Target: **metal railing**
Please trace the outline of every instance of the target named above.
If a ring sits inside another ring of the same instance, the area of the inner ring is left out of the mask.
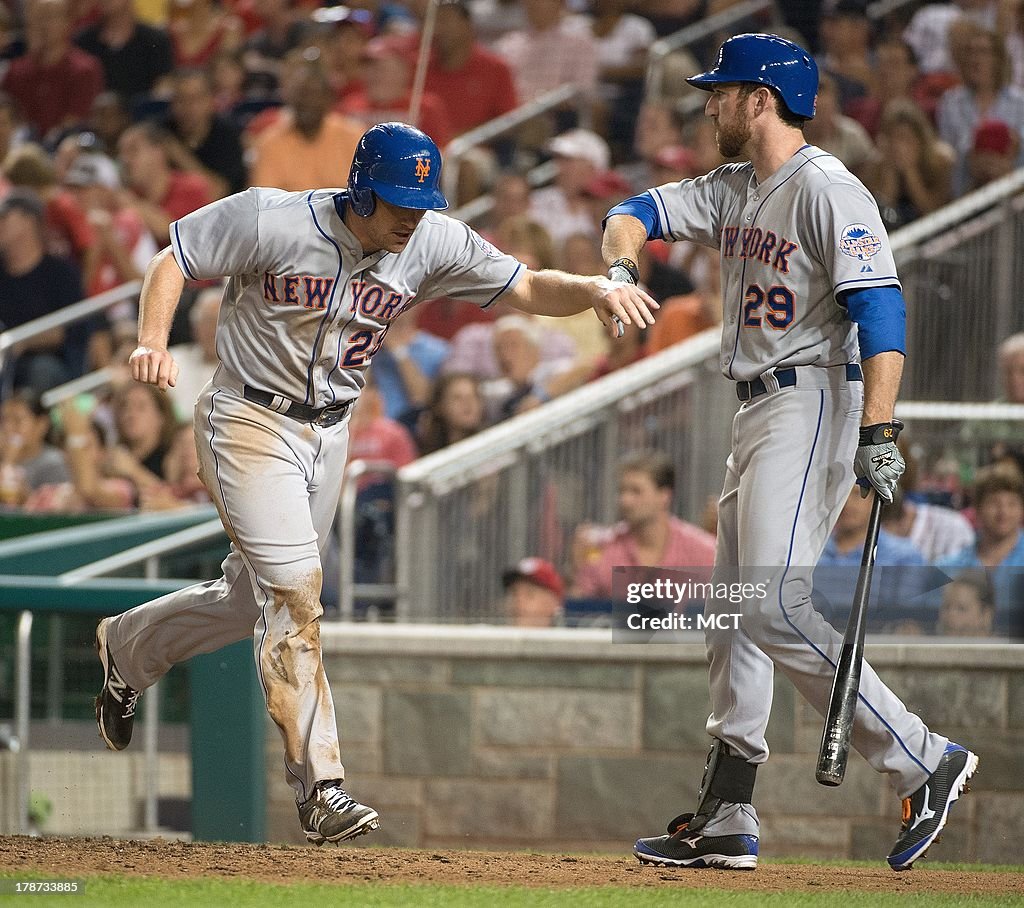
[[[389,604],[396,602],[398,589],[395,581],[379,583],[357,583],[355,578],[356,546],[361,541],[356,538],[356,521],[359,480],[368,476],[384,476],[393,484],[396,472],[395,467],[389,462],[357,459],[348,463],[345,472],[345,480],[340,497],[338,518],[336,523],[339,548],[339,620],[353,621],[356,601]],[[393,576],[393,563],[385,566]]]
[[[48,408],[56,406],[80,394],[84,394],[106,388],[113,384],[121,368],[116,366],[106,366],[50,389],[42,394],[40,401],[42,406]]]
[[[680,514],[696,520],[709,495],[719,492],[721,466],[729,445],[728,424],[717,417],[737,405],[734,391],[728,382],[706,380],[716,368],[720,339],[714,329],[585,386],[550,403],[403,467],[398,473],[397,549],[398,553],[398,620],[461,621],[495,620],[503,570],[526,555],[540,555],[566,569],[576,525],[585,520],[608,524],[615,516],[617,462],[626,448],[657,448],[669,454],[677,468],[676,508]]]
[[[1024,328],[1024,310],[1019,303],[1019,290],[1024,274],[1024,169],[1019,170],[892,234],[892,246],[908,306],[907,343],[912,353],[905,366],[902,395],[918,400],[957,401],[991,399],[999,395],[998,363],[995,354],[998,344],[1009,335]]]
[[[218,518],[183,530],[162,539],[147,542],[114,555],[58,575],[57,584],[72,587],[84,581],[103,576],[143,562],[146,580],[156,580],[159,575],[159,558],[223,534],[223,528]],[[16,690],[14,722],[19,742],[19,749],[16,763],[19,823],[23,833],[29,832],[29,774],[31,678],[31,640],[33,617],[31,609],[24,609],[18,618],[15,663]],[[159,786],[157,741],[158,737],[160,690],[158,681],[148,689],[143,710],[144,767],[143,831],[150,833],[157,831],[157,805]]]
[[[78,588],[85,581],[108,576],[140,564],[144,564],[144,576],[149,581],[161,577],[160,558],[225,535],[220,518],[216,517],[60,573],[54,578],[58,587]],[[340,610],[342,619],[352,619],[355,601],[394,601],[398,592],[394,583],[360,584],[354,583],[356,491],[359,478],[373,474],[394,478],[394,468],[390,463],[358,460],[349,464],[339,506],[338,537],[341,551]],[[31,643],[34,613],[29,608],[19,612],[16,628],[15,665],[14,729],[19,748],[15,758],[15,789],[18,797],[17,814],[20,832],[29,832],[29,776],[31,680]],[[147,690],[142,713],[145,788],[142,831],[149,833],[157,831],[158,758],[157,747],[160,689],[158,681]],[[73,535],[91,532],[80,527]]]
[[[607,522],[613,518],[617,460],[627,449],[656,446],[670,455],[677,468],[676,513],[694,521],[709,496],[718,494],[736,400],[732,383],[722,380],[718,367],[719,329],[714,329],[401,469],[398,474],[398,620],[451,621],[497,620],[501,572],[525,554],[546,557],[563,569],[570,563],[571,529],[585,521]],[[908,360],[904,397],[914,401],[899,408],[934,452],[962,444],[971,432],[947,424],[936,429],[926,406],[931,397],[955,401],[992,399],[996,394],[991,355],[996,342],[1024,316],[1012,293],[1024,264],[1020,251],[1022,170],[892,235],[908,302],[908,336],[913,354]],[[966,425],[1021,426],[1009,410],[952,410]],[[950,317],[935,318],[935,310],[947,300],[985,300],[985,306],[959,316],[971,322],[964,326]],[[947,287],[939,301],[929,275],[942,268]],[[978,450],[970,455],[975,463],[985,455]],[[986,369],[971,361],[981,354]],[[937,394],[937,372],[944,383]],[[937,323],[938,339],[928,332]]]
[[[14,328],[0,332],[0,373],[2,373],[14,349],[20,344],[53,329],[66,327],[90,317],[120,302],[138,296],[142,286],[142,280],[136,280],[121,285],[103,293],[85,299]]]
[[[646,94],[648,98],[660,98],[664,93],[664,80],[665,62],[672,53],[694,46],[721,31],[726,30],[743,19],[764,14],[773,23],[781,22],[775,0],[743,0],[713,15],[681,29],[656,41],[649,49],[646,82]]]
[[[566,84],[545,93],[505,114],[464,133],[454,139],[445,147],[442,181],[446,196],[456,198],[462,160],[472,149],[489,142],[521,126],[525,123],[573,101],[581,101],[585,95],[584,88],[575,84]],[[581,119],[586,120],[585,111],[581,111]]]

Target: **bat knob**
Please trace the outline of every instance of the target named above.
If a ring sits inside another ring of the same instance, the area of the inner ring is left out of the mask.
[[[842,783],[844,776],[844,772],[825,770],[818,770],[816,773],[816,779],[818,783],[828,787],[838,787]]]

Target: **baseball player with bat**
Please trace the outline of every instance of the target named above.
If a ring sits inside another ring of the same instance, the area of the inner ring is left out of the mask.
[[[294,192],[255,187],[208,205],[170,225],[171,244],[149,264],[141,296],[138,346],[129,359],[134,379],[165,389],[175,384],[178,368],[166,346],[172,318],[186,280],[228,276],[217,332],[218,369],[197,403],[194,421],[201,477],[218,509],[232,546],[219,579],[190,587],[99,622],[96,641],[105,679],[95,707],[101,736],[110,749],[123,750],[130,742],[138,697],[175,663],[250,638],[267,708],[283,737],[285,775],[295,793],[301,827],[309,842],[344,841],[378,827],[378,813],[346,793],[334,704],[320,654],[321,551],[330,533],[341,489],[348,445],[348,415],[364,383],[364,374],[393,321],[421,300],[450,295],[486,307],[500,298],[524,312],[568,317],[592,307],[614,335],[615,323],[652,324],[656,302],[635,286],[552,271],[533,272],[487,243],[466,225],[438,212],[449,205],[440,188],[441,158],[436,144],[422,132],[399,122],[370,127],[358,144],[346,190]]]
[[[713,744],[693,811],[671,821],[667,835],[638,840],[633,853],[646,864],[754,869],[758,854],[758,816],[752,804],[756,769],[770,756],[765,736],[777,667],[824,716],[844,640],[810,605],[811,575],[855,477],[862,488],[888,501],[905,467],[897,448],[893,413],[903,366],[905,308],[888,239],[873,198],[835,157],[805,142],[801,126],[813,116],[819,73],[807,51],[774,35],[742,34],[725,41],[714,68],[688,81],[711,94],[704,112],[715,122],[720,153],[749,163],[725,164],[703,177],[656,187],[613,208],[606,221],[603,252],[613,280],[636,283],[636,259],[647,239],[690,240],[720,249],[724,314],[720,366],[743,402],[735,417],[720,510],[715,572],[723,579],[770,571],[769,597],[744,602],[740,629],[706,632],[712,712],[706,725]],[[977,766],[976,755],[930,731],[864,663],[851,743],[876,771],[887,774],[903,802],[903,826],[887,859],[893,870],[906,870],[930,847]],[[708,600],[708,613],[736,611],[735,605]]]

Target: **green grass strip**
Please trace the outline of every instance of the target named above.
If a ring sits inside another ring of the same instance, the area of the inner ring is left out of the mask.
[[[759,908],[766,905],[775,908],[876,908],[883,902],[879,893],[849,891],[816,893],[733,892],[713,889],[689,890],[683,885],[668,885],[659,889],[612,887],[548,890],[518,887],[387,884],[269,884],[246,880],[160,880],[145,878],[86,878],[84,893],[63,896],[3,894],[0,903],[75,908],[125,908],[177,906],[228,908],[291,908],[362,906],[369,908],[562,908]],[[900,893],[892,902],[914,908],[961,908],[1024,905],[1024,896],[949,895]],[[25,874],[2,874],[3,879],[40,878],[30,871]]]

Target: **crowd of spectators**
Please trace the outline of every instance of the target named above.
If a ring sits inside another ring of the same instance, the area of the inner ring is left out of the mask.
[[[906,481],[891,504],[884,506],[875,557],[875,579],[867,615],[872,632],[963,637],[1024,637],[1024,449],[993,450],[993,462],[979,470],[963,496],[921,480],[912,450],[905,437],[899,442],[908,464]],[[615,568],[664,568],[667,572],[643,577],[703,583],[711,579],[717,532],[715,507],[706,508],[699,526],[674,517],[675,472],[671,459],[659,451],[645,451],[625,456],[619,464],[618,521],[611,525],[584,523],[576,527],[564,580],[550,562],[532,557],[522,563],[531,569],[511,568],[502,578],[512,593],[502,607],[511,622],[528,626],[541,623],[537,612],[525,618],[521,598],[527,593],[511,582],[538,585],[558,597],[558,608],[547,610],[544,624],[619,624],[613,612],[625,604],[625,583],[638,578],[636,573],[616,584]],[[856,588],[872,503],[855,484],[850,491],[814,573],[813,604],[838,627],[845,626]],[[699,614],[704,603],[698,599],[655,603],[653,607]],[[751,568],[772,583],[779,579],[769,565]],[[540,593],[530,587],[530,601]]]
[[[717,35],[670,60],[658,95],[646,94],[647,54],[654,40],[733,4],[725,0],[439,0],[421,93],[413,89],[426,0],[354,0],[346,6],[321,5],[319,0],[0,0],[0,331],[139,278],[175,219],[217,198],[256,184],[295,190],[344,185],[357,139],[370,123],[407,118],[415,96],[419,124],[441,144],[568,82],[582,89],[580,98],[463,156],[452,200],[463,203],[487,193],[492,202],[476,224],[485,238],[534,268],[555,267],[578,273],[601,273],[601,218],[612,204],[651,185],[697,176],[722,163],[708,119],[686,111],[686,85],[671,75],[710,64]],[[910,3],[875,21],[864,1],[783,2],[780,32],[814,50],[822,72],[817,118],[807,125],[807,139],[840,157],[869,187],[892,230],[1024,164],[1024,6],[1016,0]],[[690,243],[647,245],[640,266],[643,283],[662,304],[657,325],[612,345],[591,316],[552,321],[443,299],[422,302],[395,323],[367,375],[370,387],[354,418],[353,452],[400,466],[715,325],[721,318],[716,253]],[[123,366],[134,339],[135,303],[123,300],[92,320],[39,335],[19,348],[0,376],[5,415],[3,505],[40,510],[171,507],[203,498],[202,486],[189,478],[188,425],[197,393],[216,367],[215,331],[221,287],[190,282],[171,333],[182,376],[169,399],[128,388]],[[934,561],[938,543],[920,536],[933,515],[927,499],[909,490],[887,527]],[[101,367],[111,374],[110,388],[47,411],[38,403],[42,392]],[[553,182],[535,189],[526,171],[546,159],[554,162]],[[665,490],[639,469],[634,477],[654,503]],[[766,27],[756,18],[735,23],[732,32]],[[956,528],[957,543],[974,530],[965,518]]]

